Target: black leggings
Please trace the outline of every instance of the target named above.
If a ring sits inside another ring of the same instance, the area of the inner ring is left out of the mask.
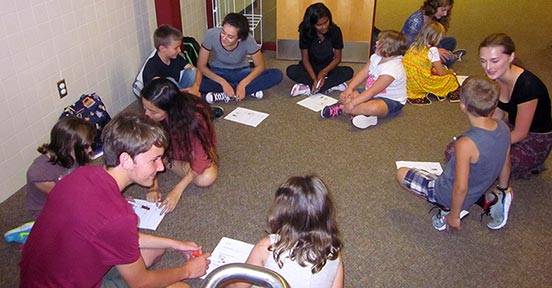
[[[320,91],[325,91],[330,88],[350,80],[353,76],[354,72],[352,68],[347,66],[338,66],[328,73],[327,78],[324,84],[320,89]],[[289,78],[295,82],[304,84],[308,85],[312,88],[313,82],[303,65],[301,63],[288,66],[286,70],[286,73]],[[313,68],[316,74],[323,68],[317,69],[314,66]]]

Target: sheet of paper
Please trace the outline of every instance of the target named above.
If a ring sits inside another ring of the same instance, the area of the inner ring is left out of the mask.
[[[243,124],[254,127],[257,127],[263,120],[269,116],[269,114],[252,110],[246,108],[238,107],[228,114],[224,119],[231,121],[237,122]]]
[[[299,105],[309,109],[316,112],[320,112],[325,106],[328,106],[334,104],[338,102],[338,100],[320,93],[319,93],[312,95],[296,103]]]
[[[466,76],[458,75],[456,76],[458,81],[461,86],[462,84],[469,76]]]
[[[425,170],[434,174],[438,175],[442,174],[443,170],[440,163],[438,162],[430,162],[410,161],[396,161],[396,163],[397,169],[402,167],[411,168],[416,168]]]
[[[209,268],[206,274],[200,278],[204,278],[211,272],[215,269],[223,265],[233,263],[245,263],[250,253],[254,246],[253,244],[247,243],[242,241],[229,238],[223,237],[219,242],[211,254]]]
[[[158,207],[156,203],[140,199],[134,199],[134,202],[128,201],[133,207],[134,211],[137,215],[139,219],[138,227],[142,229],[156,230],[165,215],[164,213],[161,213],[162,209]]]

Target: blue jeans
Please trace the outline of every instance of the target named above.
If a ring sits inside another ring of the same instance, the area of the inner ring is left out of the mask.
[[[438,48],[442,48],[452,52],[456,49],[457,43],[456,39],[452,37],[443,37],[439,43],[438,46]],[[453,60],[448,60],[444,63],[447,67],[451,67],[456,61],[455,59]]]
[[[179,89],[182,89],[187,88],[193,85],[195,81],[196,73],[196,68],[186,68],[180,71],[180,80],[178,81],[171,77],[167,77],[167,79],[171,81],[178,86]]]
[[[250,95],[256,92],[268,89],[280,83],[283,77],[282,72],[277,69],[265,69],[264,71],[249,83],[246,87],[246,94]],[[253,68],[247,67],[232,69],[210,67],[211,71],[223,78],[235,89],[241,80],[248,76],[251,72]],[[203,76],[202,82],[200,87],[200,91],[203,95],[209,92],[223,92],[223,87],[218,83],[207,77]]]
[[[178,84],[178,88],[181,89],[187,88],[193,85],[194,84],[197,71],[195,70],[198,68],[186,68],[180,72],[180,80]]]

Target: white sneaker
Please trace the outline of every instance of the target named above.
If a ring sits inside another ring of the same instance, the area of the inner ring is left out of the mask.
[[[258,99],[263,99],[264,95],[263,91],[261,90],[258,91],[254,93],[250,94],[250,96],[255,98]]]
[[[218,93],[212,92],[208,92],[205,96],[205,100],[210,104],[214,103],[215,102],[222,102],[228,103],[231,99],[232,101],[232,97],[228,96],[223,92]]]
[[[352,118],[352,124],[356,127],[360,129],[365,129],[371,126],[373,126],[377,124],[377,118],[378,117],[374,116],[357,115]]]
[[[298,83],[294,85],[291,90],[290,95],[291,96],[293,97],[303,95],[310,95],[311,93],[310,87],[308,85],[300,83]]]
[[[496,230],[501,228],[506,225],[508,219],[508,215],[510,207],[512,202],[513,196],[513,192],[510,187],[506,191],[502,192],[498,195],[498,201],[494,205],[490,207],[490,213],[491,219],[487,225],[491,229]]]
[[[328,92],[336,91],[340,91],[341,92],[345,91],[348,87],[347,83],[344,82],[340,84],[335,86],[328,89]]]

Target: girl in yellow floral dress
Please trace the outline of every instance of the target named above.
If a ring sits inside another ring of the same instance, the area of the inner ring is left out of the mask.
[[[403,63],[407,77],[407,97],[409,103],[417,105],[428,105],[432,103],[427,96],[431,94],[441,101],[448,97],[450,102],[458,102],[459,100],[456,93],[450,93],[455,91],[460,87],[453,71],[448,69],[441,61],[437,46],[445,31],[443,25],[437,22],[433,22],[427,24],[419,34],[403,58]]]

